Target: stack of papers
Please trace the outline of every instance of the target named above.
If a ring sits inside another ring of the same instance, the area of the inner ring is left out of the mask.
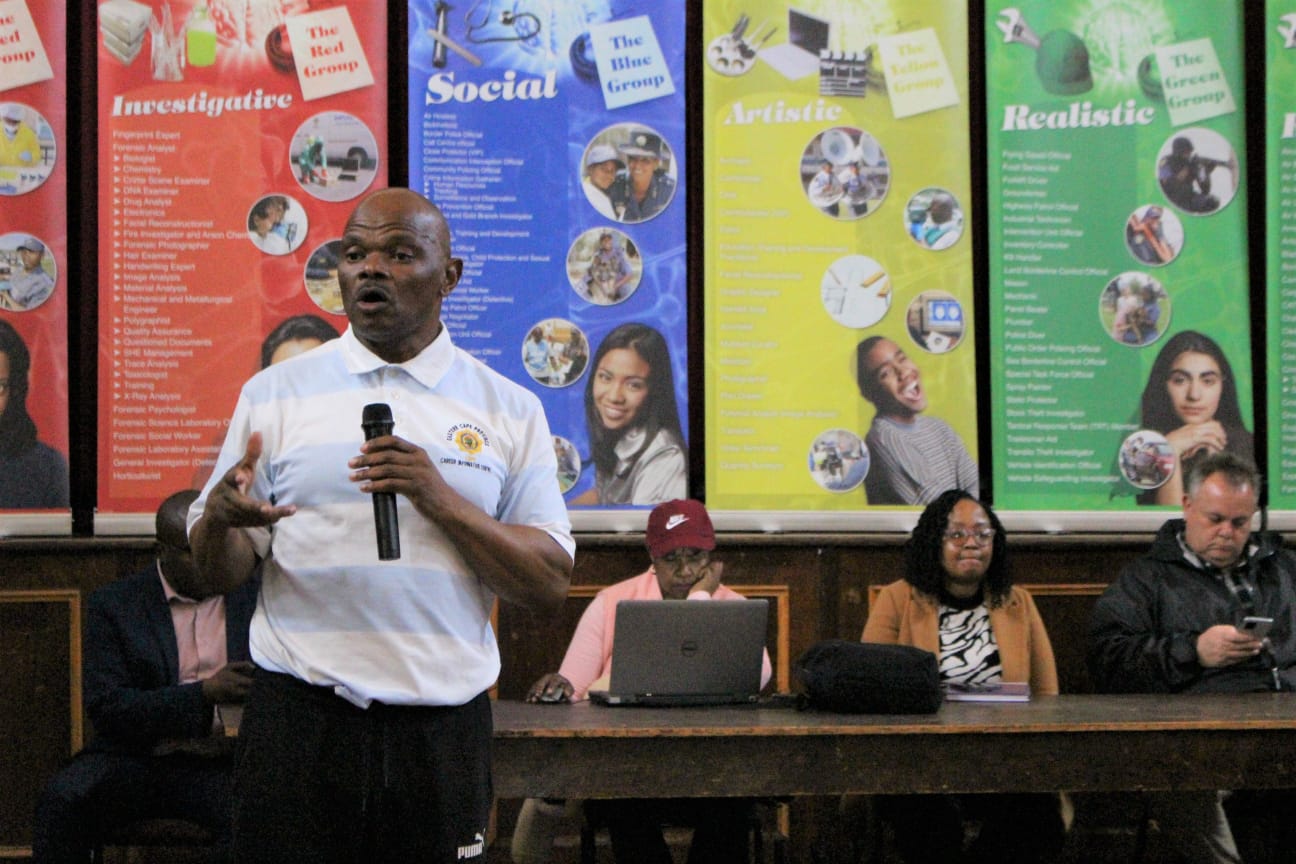
[[[1025,702],[1030,700],[1030,690],[1028,682],[1000,682],[1000,683],[976,685],[950,683],[945,685],[945,701],[982,701],[986,702],[997,701]]]
[[[101,32],[105,48],[123,63],[129,65],[140,52],[152,13],[150,6],[132,0],[108,0],[98,8]]]

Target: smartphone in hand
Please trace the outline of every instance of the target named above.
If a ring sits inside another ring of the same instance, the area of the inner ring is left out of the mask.
[[[1268,617],[1252,616],[1247,616],[1243,620],[1238,629],[1244,633],[1258,640],[1263,640],[1267,635],[1273,623],[1273,619]]]

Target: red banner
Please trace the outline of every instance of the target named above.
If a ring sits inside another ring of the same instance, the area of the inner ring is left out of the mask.
[[[0,509],[57,512],[47,524],[62,532],[70,530],[67,466],[69,443],[67,321],[68,247],[67,224],[66,75],[66,5],[0,0],[0,243],[0,431]],[[25,517],[11,513],[0,517],[0,534],[20,524],[22,533],[49,533]],[[24,414],[35,424],[36,439],[33,443]],[[29,358],[27,376],[23,378],[24,357]]]
[[[98,7],[100,361],[99,390],[99,514],[152,512],[162,496],[206,481],[242,382],[268,363],[329,338],[345,325],[336,279],[337,241],[356,198],[387,183],[387,35],[385,14],[374,14],[375,4],[312,0],[180,0],[174,3],[107,0]],[[96,530],[112,531],[112,519],[99,519]]]

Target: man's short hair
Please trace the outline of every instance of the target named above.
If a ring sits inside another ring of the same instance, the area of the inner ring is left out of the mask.
[[[1187,470],[1184,481],[1185,493],[1191,496],[1196,493],[1205,479],[1214,474],[1222,474],[1231,487],[1237,489],[1248,485],[1258,496],[1260,488],[1260,478],[1256,467],[1249,461],[1235,454],[1225,451],[1210,454],[1194,462]]]
[[[189,546],[186,534],[186,518],[190,505],[201,495],[198,489],[186,489],[174,493],[166,498],[158,507],[155,517],[155,532],[159,542],[177,549],[187,550]]]

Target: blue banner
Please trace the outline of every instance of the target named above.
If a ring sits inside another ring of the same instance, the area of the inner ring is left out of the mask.
[[[457,344],[539,395],[554,433],[561,482],[570,505],[608,507],[647,505],[687,494],[687,410],[684,5],[608,0],[481,2],[450,7],[435,0],[411,0],[409,7],[409,183],[441,207],[451,227],[454,253],[465,260],[464,279],[444,305],[442,317]]]

